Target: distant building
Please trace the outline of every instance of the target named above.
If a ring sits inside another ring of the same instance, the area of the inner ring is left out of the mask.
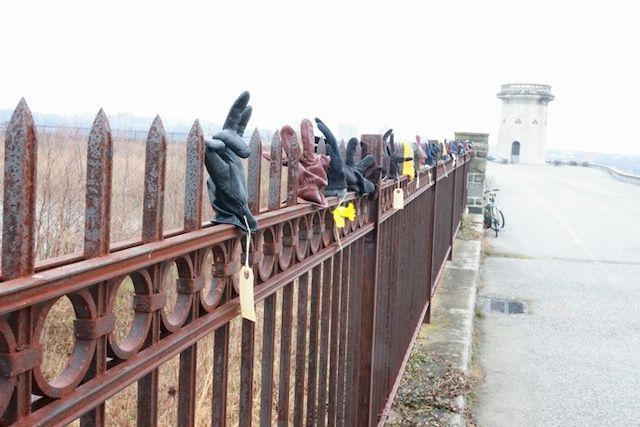
[[[502,102],[502,109],[498,134],[498,140],[496,154],[498,160],[506,160],[513,163],[541,164],[545,162],[547,127],[547,104],[555,98],[551,93],[551,86],[540,84],[504,84],[497,96]]]

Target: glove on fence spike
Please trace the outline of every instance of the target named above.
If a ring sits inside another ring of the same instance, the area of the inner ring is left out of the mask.
[[[358,140],[355,138],[351,138],[347,144],[346,155],[347,160],[344,167],[348,190],[355,191],[360,195],[369,194],[375,192],[375,184],[365,177],[365,172],[376,164],[372,155],[367,155],[356,164],[354,160],[355,152],[359,144]]]
[[[397,179],[401,172],[401,164],[406,161],[412,160],[412,157],[407,157],[397,154],[394,139],[393,129],[390,129],[384,134],[383,139],[384,149],[383,151],[385,159],[384,163],[385,165],[385,170],[383,171],[384,177],[391,179]]]
[[[330,160],[329,166],[327,170],[328,183],[324,192],[326,196],[341,196],[345,194],[347,187],[347,183],[342,160],[337,142],[334,136],[327,126],[318,118],[314,118],[319,129],[324,136],[326,141],[326,150]]]
[[[258,225],[248,206],[248,196],[247,185],[244,175],[244,169],[241,159],[249,157],[251,151],[242,138],[245,129],[251,116],[252,108],[248,105],[250,96],[249,92],[245,91],[234,102],[227,116],[222,130],[214,135],[213,139],[205,141],[205,152],[204,161],[209,177],[207,181],[208,195],[216,216],[211,222],[232,224],[248,232],[254,232],[258,229]],[[245,224],[244,216],[246,217],[249,228]]]

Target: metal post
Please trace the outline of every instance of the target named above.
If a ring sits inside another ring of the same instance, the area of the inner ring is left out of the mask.
[[[430,323],[431,314],[432,296],[434,286],[437,274],[436,269],[437,266],[435,256],[436,256],[437,214],[437,198],[439,185],[438,184],[438,164],[436,159],[436,163],[434,167],[433,201],[432,208],[433,221],[432,222],[431,245],[430,270],[430,277],[428,301],[428,308],[423,321],[425,323]]]
[[[455,219],[457,215],[455,207],[456,191],[456,186],[457,172],[458,168],[456,163],[456,167],[453,169],[449,179],[453,179],[453,186],[451,194],[451,210],[450,245],[450,249],[448,253],[448,260],[452,260],[453,252],[453,245],[455,237],[456,223]]]
[[[363,252],[361,296],[360,336],[359,379],[358,409],[357,413],[358,425],[375,425],[378,421],[373,409],[375,379],[373,369],[375,349],[376,295],[378,277],[379,247],[380,241],[378,220],[380,212],[380,182],[378,182],[378,196],[373,200],[369,200],[369,211],[372,217],[371,221],[376,224],[375,228],[365,236]],[[361,141],[366,144],[375,158],[381,162],[383,151],[383,142],[382,135],[362,135]]]

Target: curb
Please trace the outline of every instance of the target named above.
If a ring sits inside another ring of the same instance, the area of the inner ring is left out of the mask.
[[[474,246],[473,253],[477,262],[471,267],[466,269],[474,271],[472,282],[468,292],[468,297],[465,303],[468,308],[468,316],[465,320],[462,331],[463,338],[460,364],[457,367],[467,374],[470,372],[473,350],[473,334],[478,286],[480,274],[481,262],[482,241],[479,239],[466,242]],[[480,214],[471,214],[472,221],[474,230],[483,233],[484,231],[482,224],[484,217]],[[463,427],[467,425],[465,417],[460,413],[452,414],[451,421],[451,425]],[[467,406],[467,400],[465,395],[459,395],[454,401],[463,413]],[[456,260],[456,255],[454,252],[454,258],[446,268],[465,268],[452,265]],[[449,285],[455,285],[454,282]]]

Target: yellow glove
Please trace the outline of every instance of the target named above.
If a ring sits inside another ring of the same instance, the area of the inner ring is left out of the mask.
[[[413,180],[415,176],[414,162],[412,159],[414,154],[411,145],[407,143],[403,143],[403,157],[411,159],[402,163],[402,174],[409,176],[409,180]]]
[[[333,212],[333,216],[334,222],[337,228],[341,228],[345,227],[345,218],[349,219],[350,221],[354,221],[356,216],[356,212],[353,203],[350,203],[346,206],[337,206]]]

